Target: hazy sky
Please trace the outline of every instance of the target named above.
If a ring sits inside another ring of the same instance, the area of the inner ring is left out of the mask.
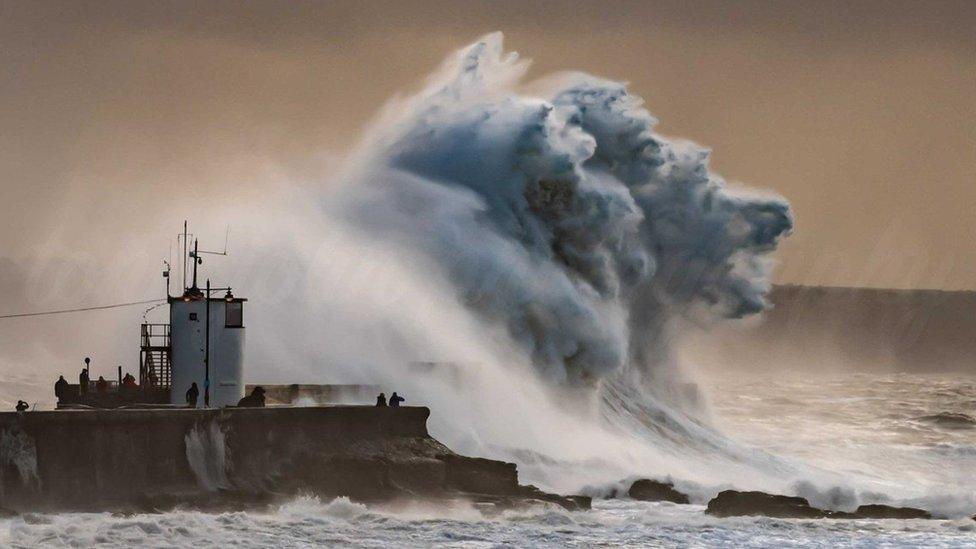
[[[293,177],[313,179],[354,143],[360,130],[392,94],[413,90],[446,54],[490,31],[503,30],[509,47],[534,60],[532,76],[575,69],[629,82],[659,119],[661,133],[693,140],[713,148],[713,166],[728,179],[782,193],[796,208],[796,233],[783,245],[777,281],[816,284],[976,289],[976,2],[402,2],[49,2],[0,0],[0,258],[25,256],[39,248],[112,244],[111,238],[92,239],[88,231],[139,233],[170,229],[182,220],[180,202],[190,188],[214,198],[229,192],[254,197],[275,190],[264,177],[268,166]]]

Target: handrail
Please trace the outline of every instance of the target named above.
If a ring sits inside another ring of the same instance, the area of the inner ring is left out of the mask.
[[[171,348],[171,330],[169,324],[155,323],[146,323],[141,326],[140,377],[140,385],[147,383],[151,375],[153,379],[151,383],[156,386],[168,387],[172,383],[171,360],[170,356]]]

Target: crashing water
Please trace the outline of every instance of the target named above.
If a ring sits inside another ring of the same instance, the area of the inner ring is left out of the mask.
[[[553,510],[511,514],[493,519],[482,518],[470,509],[436,510],[420,508],[387,511],[367,508],[342,498],[326,503],[314,498],[301,498],[265,512],[204,513],[186,510],[147,515],[116,516],[101,514],[26,515],[15,519],[0,519],[0,545],[19,548],[48,547],[274,547],[573,547],[614,546],[725,547],[971,547],[976,525],[973,520],[821,520],[817,521],[756,518],[717,519],[704,515],[702,506],[646,503],[623,500],[598,501],[591,512],[575,513]]]
[[[227,451],[224,433],[216,419],[202,425],[196,424],[193,429],[185,435],[185,447],[187,460],[199,486],[210,492],[230,488],[226,473]]]
[[[465,453],[517,461],[529,481],[562,493],[614,481],[632,474],[669,475],[699,484],[702,498],[729,478],[749,479],[773,487],[799,472],[772,456],[740,448],[700,420],[701,404],[685,390],[693,385],[674,359],[672,342],[683,322],[711,322],[758,313],[766,307],[771,252],[793,226],[789,205],[782,198],[734,188],[708,169],[709,151],[691,143],[667,138],[654,131],[656,121],[625,85],[582,74],[555,75],[537,82],[522,82],[529,64],[504,50],[501,34],[493,34],[451,56],[416,95],[392,103],[372,125],[341,179],[323,198],[323,209],[334,227],[323,238],[332,247],[357,245],[357,262],[371,255],[410,284],[401,294],[420,296],[406,303],[387,302],[363,315],[363,298],[343,305],[334,286],[322,284],[323,307],[349,311],[345,327],[365,316],[364,325],[348,334],[381,333],[394,349],[386,357],[369,348],[359,359],[376,379],[400,386],[417,402],[431,403],[433,434]],[[418,359],[458,361],[448,371],[419,376],[402,368],[404,356]],[[386,294],[382,278],[371,292]]]

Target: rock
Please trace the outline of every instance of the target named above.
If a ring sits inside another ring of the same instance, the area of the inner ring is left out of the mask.
[[[582,495],[569,495],[564,497],[576,506],[576,510],[586,511],[591,510],[592,506],[592,498],[588,496]],[[973,518],[976,520],[976,517]]]
[[[853,514],[856,518],[887,519],[931,519],[932,515],[927,511],[921,509],[908,507],[894,507],[886,505],[876,504],[859,506]]]
[[[811,506],[807,500],[801,497],[776,495],[755,491],[742,492],[734,490],[727,490],[720,493],[707,504],[706,513],[718,517],[745,516],[765,516],[779,518],[823,518],[827,516],[826,512]]]
[[[628,491],[629,497],[636,500],[645,501],[667,501],[679,504],[690,504],[689,496],[674,489],[673,483],[669,482],[663,482],[647,479],[639,479],[632,484]]]
[[[853,512],[828,511],[812,507],[806,499],[800,497],[773,495],[762,492],[741,492],[733,490],[727,490],[720,493],[708,503],[706,513],[717,517],[746,516],[758,515],[779,518],[820,518],[843,519],[931,519],[932,515],[925,510],[907,507],[895,507],[878,504],[862,505]]]
[[[519,486],[519,494],[522,498],[553,503],[569,511],[579,511],[591,509],[591,498],[587,496],[576,495],[564,496],[544,492],[532,485]]]
[[[855,519],[864,518],[852,512],[838,511],[827,511],[825,518],[836,519]]]

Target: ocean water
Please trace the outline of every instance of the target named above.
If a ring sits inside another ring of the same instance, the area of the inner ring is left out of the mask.
[[[185,510],[151,515],[114,516],[107,514],[28,515],[2,521],[0,540],[4,547],[230,547],[428,547],[596,547],[600,546],[665,547],[866,547],[889,546],[916,547],[972,547],[976,536],[976,522],[968,519],[895,521],[891,520],[838,521],[749,518],[714,519],[703,514],[704,507],[616,500],[597,501],[592,511],[572,513],[554,509],[512,514],[488,520],[469,509],[403,509],[395,511],[373,509],[342,499],[324,503],[314,498],[300,498],[267,511],[209,514]]]
[[[976,513],[976,418],[976,374],[865,374],[822,375],[732,376],[711,380],[709,390],[713,424],[731,438],[779,456],[794,458],[812,466],[853,477],[890,485],[919,494],[916,501],[906,503],[955,515]]]
[[[303,496],[271,508],[243,512],[209,513],[185,510],[154,514],[115,515],[104,513],[29,514],[0,520],[0,546],[7,547],[271,547],[428,547],[592,547],[596,546],[675,547],[976,547],[976,521],[961,515],[973,501],[972,471],[976,471],[976,379],[960,376],[856,375],[812,379],[802,376],[713,378],[708,387],[712,423],[737,441],[829,470],[929,489],[929,504],[941,494],[953,499],[940,504],[960,507],[956,518],[943,520],[787,520],[756,517],[717,519],[704,515],[704,506],[638,502],[622,499],[595,501],[591,512],[570,512],[545,506],[489,518],[463,504],[448,508],[412,504],[403,508],[369,507],[340,498],[331,502]],[[844,506],[843,490],[833,503]]]

